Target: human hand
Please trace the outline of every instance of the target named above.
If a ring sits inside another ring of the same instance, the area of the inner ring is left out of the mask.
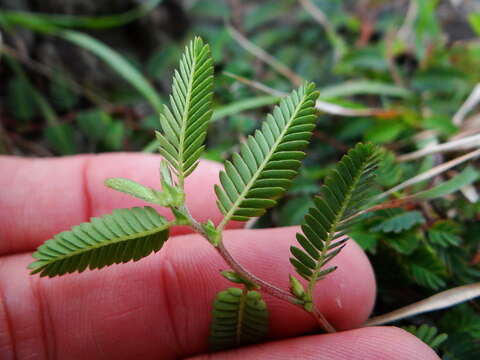
[[[263,344],[205,356],[209,331],[211,302],[217,292],[231,285],[217,273],[228,267],[207,241],[181,228],[173,229],[171,237],[159,253],[135,263],[51,279],[30,276],[26,267],[31,261],[31,252],[48,238],[79,223],[119,208],[145,204],[140,201],[103,187],[103,179],[110,177],[124,177],[152,186],[157,186],[159,158],[153,155],[127,154],[89,155],[52,159],[24,159],[12,157],[0,157],[0,300],[0,359],[172,359],[198,355],[197,359],[363,359],[397,359],[420,360],[439,359],[432,350],[415,337],[400,329],[392,327],[357,328],[366,320],[374,304],[375,284],[373,272],[366,256],[352,240],[333,261],[340,267],[316,287],[316,302],[329,321],[342,332],[324,335],[298,336],[316,328],[314,319],[297,307],[266,295],[270,316],[270,342]],[[242,225],[234,222],[224,234],[226,245],[240,262],[254,273],[284,288],[288,288],[288,274],[294,271],[288,262],[290,245],[295,239],[296,227],[259,230],[237,229]],[[217,181],[220,165],[204,161],[186,182],[187,202],[195,218],[204,221],[210,218],[218,222],[222,218],[216,207],[212,184]]]

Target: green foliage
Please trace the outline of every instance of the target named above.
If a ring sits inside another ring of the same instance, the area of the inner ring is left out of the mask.
[[[422,224],[426,221],[425,220],[421,212],[417,211],[410,211],[406,212],[396,209],[388,210],[383,212],[382,220],[375,226],[371,230],[376,232],[381,231],[387,233],[399,233],[403,231],[408,230],[417,225]]]
[[[404,329],[417,337],[433,349],[435,349],[447,339],[448,335],[444,333],[438,334],[438,330],[436,327],[428,326],[427,324],[423,324],[420,326],[411,325],[409,326],[403,327]]]
[[[305,154],[302,151],[307,145],[314,127],[315,116],[314,104],[318,95],[312,83],[307,83],[282,100],[279,105],[274,108],[273,113],[268,116],[261,129],[256,131],[254,136],[249,136],[246,142],[241,145],[240,153],[234,153],[232,162],[226,161],[225,170],[220,173],[220,180],[222,187],[216,185],[215,189],[218,199],[217,203],[224,216],[223,224],[230,220],[246,221],[250,218],[264,214],[266,209],[275,205],[276,199],[280,197],[291,183],[291,179],[295,176]]]
[[[429,241],[433,244],[438,245],[443,247],[456,246],[460,245],[461,239],[458,235],[460,231],[458,225],[451,221],[445,220],[447,221],[440,221],[431,226],[428,232]]]
[[[63,30],[57,32],[57,35],[68,41],[93,53],[103,60],[123,78],[139,91],[150,103],[155,110],[159,112],[161,111],[161,101],[155,90],[138,70],[120,54],[105,44],[86,34],[71,30]]]
[[[8,82],[7,89],[7,103],[9,111],[19,120],[23,121],[27,121],[31,119],[38,112],[38,108],[36,103],[34,94],[28,81],[20,77],[14,77]]]
[[[180,179],[187,177],[198,166],[198,160],[204,149],[204,142],[209,121],[212,115],[213,63],[210,54],[209,46],[204,44],[200,38],[196,38],[186,47],[185,52],[180,62],[179,71],[175,72],[170,100],[170,108],[164,106],[160,121],[164,133],[156,132],[160,147],[160,152],[169,162],[177,173]]]
[[[16,11],[2,11],[2,16],[4,21],[18,23],[25,25],[38,23],[40,21],[44,23],[59,27],[72,28],[103,29],[125,25],[146,14],[156,7],[163,0],[147,0],[138,7],[123,13],[114,15],[94,16],[51,15],[51,14],[32,13]]]
[[[29,265],[33,275],[38,272],[42,276],[52,277],[77,271],[82,272],[87,269],[99,269],[115,263],[124,263],[132,260],[137,261],[153,252],[159,251],[168,237],[170,224],[151,207],[136,208],[114,210],[111,215],[105,215],[99,218],[91,218],[89,222],[74,226],[71,230],[60,233],[40,246],[32,256],[38,260]]]
[[[480,355],[480,316],[477,311],[467,304],[462,304],[445,312],[439,322],[439,327],[443,330],[448,329],[449,333],[449,337],[442,347],[445,354],[443,358],[449,360],[476,360]]]
[[[403,173],[403,169],[396,161],[395,155],[389,151],[383,150],[380,163],[377,172],[377,177],[376,179],[377,183],[385,187],[391,187],[395,184],[399,182],[402,177]]]
[[[441,261],[433,249],[426,247],[422,247],[413,254],[409,259],[408,268],[411,276],[417,284],[435,290],[437,290],[446,286],[445,278],[446,274],[445,268]]]
[[[451,121],[480,78],[480,46],[467,27],[478,32],[479,16],[464,2],[456,7],[454,23],[444,3],[433,0],[412,2],[418,12],[406,16],[403,5],[396,2],[375,2],[375,21],[366,23],[364,14],[347,1],[315,1],[314,5],[322,10],[330,24],[326,30],[298,2],[287,0],[266,0],[238,7],[246,16],[234,20],[247,38],[301,77],[314,81],[320,88],[322,101],[367,113],[348,117],[321,113],[302,168],[283,201],[266,211],[256,223],[256,228],[298,224],[313,205],[311,198],[338,157],[359,141],[383,144],[386,148],[377,172],[377,184],[371,191],[382,192],[436,166],[458,157],[465,151],[461,148],[409,161],[401,160],[401,156],[435,143],[443,143],[472,131],[479,107],[471,108],[461,125]],[[16,67],[6,66],[2,73],[6,90],[0,144],[0,153],[34,156],[124,150],[158,149],[158,141],[149,142],[169,92],[168,75],[173,71],[184,45],[177,32],[163,26],[144,36],[141,46],[124,41],[126,32],[153,22],[155,15],[147,13],[159,0],[148,0],[126,13],[102,16],[81,16],[1,11],[0,22],[4,47],[2,61],[14,60]],[[479,192],[473,172],[478,172],[477,162],[470,161],[470,166],[453,170],[391,194],[390,200],[400,199],[435,185],[414,202],[406,204],[398,213],[420,212],[424,220],[397,232],[386,232],[375,227],[388,219],[387,212],[368,214],[349,229],[349,235],[366,250],[374,266],[379,290],[376,311],[403,305],[434,294],[436,290],[480,281],[478,222],[480,205],[465,198],[464,184],[469,193]],[[217,1],[192,2],[186,14],[192,21],[180,30],[199,34],[210,43],[218,74],[212,108],[213,112],[208,147],[203,156],[218,161],[230,158],[237,139],[245,140],[269,110],[268,105],[278,102],[277,93],[290,91],[293,85],[270,66],[246,51],[232,38],[223,21],[236,15],[237,10]],[[480,357],[479,334],[471,327],[456,329],[465,317],[476,321],[476,303],[444,311],[446,320],[438,320],[437,314],[425,314],[414,320],[436,325],[450,337],[437,348],[443,359],[476,359]],[[96,55],[126,81],[103,82],[102,67],[90,73],[89,56],[78,56],[73,67],[69,62],[72,45]],[[222,236],[212,222],[199,224],[217,246]],[[277,90],[267,94],[241,81],[240,77]],[[189,223],[185,215],[173,210],[177,225]],[[81,115],[91,111],[103,115],[85,120]],[[71,27],[89,29],[87,34],[70,31]],[[136,16],[146,16],[145,22],[133,22]],[[171,182],[170,192],[182,196]],[[117,26],[113,32],[94,30]],[[47,36],[32,36],[26,28]],[[28,53],[21,47],[20,43],[28,44]],[[224,71],[232,73],[235,77],[220,75]],[[167,5],[155,13],[169,11]],[[129,28],[120,25],[133,21]],[[60,37],[53,43],[50,35]],[[162,40],[152,45],[152,38]],[[62,38],[71,44],[62,44]]]
[[[213,316],[211,329],[210,342],[211,349],[215,351],[222,350],[238,346],[251,344],[259,342],[268,333],[268,314],[265,303],[260,293],[256,291],[250,291],[237,288],[230,288],[218,293],[213,304],[212,316]]]
[[[134,181],[128,179],[122,178],[110,178],[105,180],[104,184],[108,187],[113,189],[133,196],[151,203],[155,203],[155,204],[159,202],[159,196],[161,193],[152,188],[148,188]]]
[[[337,165],[335,169],[330,171],[321,189],[320,196],[315,198],[315,206],[311,208],[305,218],[302,228],[303,234],[297,234],[297,239],[304,250],[294,246],[290,247],[293,255],[290,260],[299,274],[313,284],[337,268],[329,267],[325,269],[325,265],[341,251],[348,238],[344,236],[352,224],[352,219],[365,204],[369,197],[368,194],[373,183],[374,173],[379,161],[377,149],[370,144],[360,144],[348,152]]]
[[[436,186],[419,194],[419,197],[425,199],[432,199],[447,195],[453,192],[457,191],[461,188],[472,183],[478,179],[478,172],[471,167],[466,167],[461,173],[451,179]]]

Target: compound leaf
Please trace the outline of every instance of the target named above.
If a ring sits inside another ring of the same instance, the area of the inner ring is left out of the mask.
[[[342,250],[347,239],[344,235],[353,222],[353,218],[365,203],[369,196],[379,159],[379,153],[376,147],[370,144],[358,144],[355,148],[351,149],[331,171],[327,175],[325,182],[320,191],[320,196],[315,198],[314,205],[305,216],[302,227],[303,233],[297,233],[297,240],[303,249],[294,246],[290,247],[293,257],[289,258],[299,274],[312,284],[336,269],[336,267],[325,268],[326,264]]]
[[[471,167],[466,167],[462,172],[451,179],[436,186],[430,189],[417,194],[418,197],[424,199],[433,199],[441,197],[457,191],[463,187],[469,185],[478,179],[478,171]]]
[[[432,225],[432,226],[428,231],[428,237],[431,243],[444,247],[455,246],[459,245],[461,241],[459,234],[460,230],[459,225],[453,222],[448,220],[439,221]]]
[[[240,152],[233,155],[232,162],[226,161],[225,170],[220,173],[221,186],[216,185],[217,203],[224,216],[221,227],[229,220],[246,221],[250,218],[264,214],[266,209],[275,205],[276,201],[285,191],[291,183],[291,179],[297,174],[297,170],[305,154],[302,151],[310,139],[316,117],[314,105],[318,94],[313,83],[307,83],[281,100],[280,105],[275,107],[272,114],[268,115],[267,119],[262,125],[261,130],[257,130],[253,136],[249,136],[246,142],[242,144]]]
[[[213,317],[211,328],[210,342],[210,346],[212,350],[216,351],[259,342],[268,333],[268,319],[269,317],[266,305],[260,293],[256,291],[243,290],[239,288],[228,288],[227,290],[219,292],[214,300],[212,313]]]
[[[414,335],[425,343],[433,349],[435,349],[448,338],[448,335],[444,333],[438,334],[438,328],[429,326],[427,324],[423,324],[420,326],[411,325],[403,327],[403,329],[409,332]]]
[[[65,231],[58,234],[52,239],[48,240],[37,249],[33,256],[37,260],[29,265],[33,275],[38,272],[42,276],[52,277],[77,271],[82,272],[87,269],[99,269],[115,263],[124,263],[132,260],[137,261],[153,252],[159,251],[168,237],[170,224],[152,208],[147,206],[142,208],[136,207],[129,209],[117,209],[110,215],[105,215],[99,218],[91,218],[90,222],[86,222],[74,227],[69,231]]]
[[[393,210],[389,210],[392,215],[383,220],[378,224],[374,226],[371,230],[375,232],[382,231],[386,233],[399,233],[403,231],[408,230],[417,225],[425,223],[425,219],[420,211],[411,211],[405,212],[401,210]]]
[[[164,105],[160,120],[163,132],[156,132],[157,139],[160,145],[160,153],[171,165],[180,179],[187,177],[197,166],[198,160],[204,149],[204,142],[209,121],[212,115],[213,77],[213,61],[211,57],[209,46],[197,37],[187,46],[180,62],[179,69],[175,71],[173,79],[172,93],[170,97],[170,107]]]

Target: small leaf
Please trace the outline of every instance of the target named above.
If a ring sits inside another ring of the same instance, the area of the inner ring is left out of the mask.
[[[451,221],[448,220],[436,222],[428,231],[428,236],[431,243],[434,244],[439,245],[443,247],[456,246],[460,244],[461,240],[458,234],[460,230],[458,225]]]
[[[112,120],[109,114],[104,111],[97,109],[79,112],[75,119],[79,127],[86,136],[90,140],[95,143],[103,139],[107,131],[107,127],[111,124]]]
[[[125,125],[120,121],[112,121],[108,126],[103,141],[103,143],[107,149],[114,150],[120,150],[123,146],[126,130]]]
[[[395,214],[385,219],[375,226],[371,228],[371,231],[377,232],[382,231],[386,233],[399,233],[403,231],[408,230],[417,225],[425,223],[425,219],[420,211],[416,211],[402,212],[393,212]]]
[[[51,125],[47,126],[44,130],[44,134],[46,138],[53,148],[61,154],[64,155],[69,155],[77,153],[77,146],[76,146],[74,130],[70,124],[63,123],[65,124],[59,124]]]
[[[435,349],[449,337],[446,333],[438,334],[437,335],[438,331],[436,327],[431,327],[423,323],[420,327],[413,325],[402,327],[404,329],[417,337],[433,349]]]
[[[211,332],[210,339],[210,346],[213,351],[223,350],[239,346],[253,344],[262,340],[268,332],[268,323],[269,317],[266,305],[260,293],[256,291],[250,291],[237,288],[230,288],[218,293],[213,304]]]
[[[221,275],[227,279],[228,280],[234,283],[241,284],[245,285],[248,290],[257,290],[261,287],[244,278],[239,275],[235,272],[231,270],[225,270],[221,272]]]
[[[293,295],[297,298],[303,300],[305,296],[305,290],[303,286],[298,279],[291,275],[289,275],[290,290]]]
[[[169,163],[163,159],[160,164],[160,180],[162,188],[162,193],[157,193],[157,195],[165,205],[163,206],[179,207],[183,205],[185,200],[185,195],[181,188],[176,185],[173,180],[171,175]],[[181,215],[180,213],[176,215]]]
[[[216,247],[219,243],[221,239],[221,232],[215,227],[214,223],[210,220],[207,221],[209,222],[202,224],[202,227],[205,232],[210,243]]]
[[[38,106],[35,100],[34,90],[28,80],[27,80],[22,77],[15,77],[8,81],[7,90],[7,96],[6,98],[9,112],[17,119],[23,121],[28,121],[38,114]]]
[[[478,171],[468,165],[462,172],[451,179],[434,187],[430,189],[417,194],[417,197],[424,199],[433,199],[447,195],[456,191],[463,187],[472,183],[478,179]]]
[[[124,178],[109,178],[104,181],[105,185],[110,188],[133,196],[146,201],[153,203],[158,203],[158,199],[156,195],[154,190],[146,187],[134,181]]]

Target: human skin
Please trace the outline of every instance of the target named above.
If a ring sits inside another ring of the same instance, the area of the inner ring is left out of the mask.
[[[316,286],[315,301],[328,319],[340,331],[334,334],[301,336],[316,329],[315,321],[309,314],[295,306],[267,295],[265,297],[270,313],[270,331],[268,343],[215,354],[207,355],[211,303],[216,293],[232,285],[218,273],[228,267],[210,244],[196,234],[189,234],[187,228],[173,228],[171,237],[159,252],[139,261],[52,279],[29,275],[26,266],[32,261],[31,252],[42,243],[56,234],[90,218],[108,213],[114,209],[146,205],[142,201],[103,187],[103,179],[110,177],[125,177],[157,188],[159,157],[151,154],[124,154],[87,155],[50,159],[30,159],[0,156],[0,359],[19,359],[173,359],[193,356],[197,359],[310,359],[349,360],[389,359],[422,360],[439,359],[432,350],[415,337],[400,329],[392,327],[360,328],[372,310],[376,290],[373,272],[366,256],[352,240],[334,260],[339,268]],[[294,241],[297,227],[256,230],[244,230],[241,223],[231,223],[224,233],[226,246],[240,263],[257,275],[283,288],[288,289],[288,274],[295,272],[288,261],[289,247]],[[201,221],[211,218],[217,224],[222,217],[215,204],[213,185],[218,179],[219,164],[204,161],[186,181],[187,203],[194,217]],[[166,216],[169,210],[159,209]]]

